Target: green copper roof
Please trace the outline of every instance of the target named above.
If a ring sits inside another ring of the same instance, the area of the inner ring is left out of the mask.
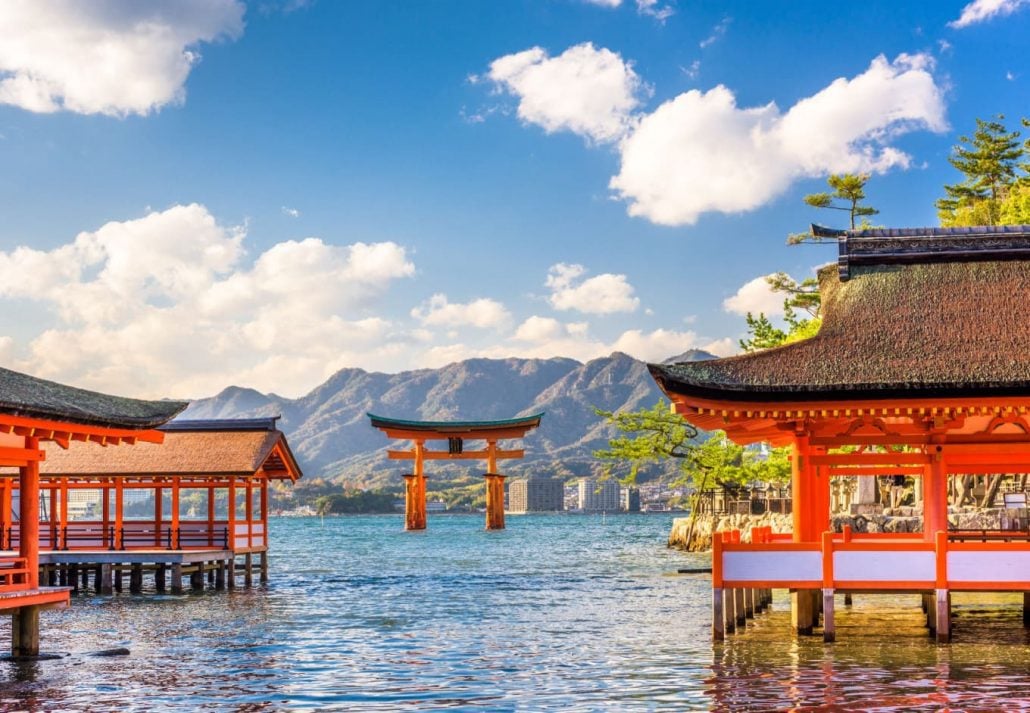
[[[457,429],[482,430],[500,429],[515,426],[537,427],[544,413],[542,412],[534,415],[502,420],[480,421],[465,420],[445,421],[426,421],[395,419],[378,416],[371,413],[367,413],[373,427],[390,427],[405,428],[415,430],[453,430]]]

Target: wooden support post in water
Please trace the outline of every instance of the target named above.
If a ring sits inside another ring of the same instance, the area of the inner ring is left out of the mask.
[[[1024,626],[1030,626],[1030,592],[1023,592],[1023,600],[1022,619]]]
[[[248,587],[252,586],[253,580],[253,562],[251,552],[244,555],[244,584]]]
[[[852,594],[849,592],[844,594],[844,605],[848,607],[853,606],[853,599]]]
[[[123,592],[123,570],[121,564],[113,565],[114,575],[114,590],[118,592]]]
[[[225,560],[216,563],[217,565],[215,572],[215,588],[222,591],[225,587],[225,570],[226,572]]]
[[[260,553],[260,582],[265,583],[269,582],[268,557],[267,550]],[[266,534],[267,532],[267,524],[266,526]]]
[[[947,589],[937,589],[935,598],[936,622],[936,641],[938,644],[949,643],[951,638],[950,593]]]
[[[94,568],[94,587],[97,594],[101,594],[103,587],[103,578],[102,565],[98,563]]]
[[[812,591],[799,589],[791,592],[791,621],[792,627],[797,634],[802,635],[811,635],[813,630],[815,616],[813,607],[814,601],[811,595]]]
[[[723,608],[725,617],[724,629],[726,633],[734,633],[736,629],[735,598],[734,591],[730,588],[723,588]]]
[[[183,594],[182,579],[182,567],[181,563],[173,563],[171,566],[171,594]]]
[[[12,654],[15,658],[24,657],[34,657],[39,655],[39,606],[25,606],[16,610],[12,617]]]
[[[235,555],[231,553],[226,563],[227,588],[231,590],[235,588]]]
[[[204,588],[204,575],[202,563],[197,563],[190,575],[190,583],[192,591],[202,591]]]
[[[737,626],[742,629],[745,627],[746,623],[744,588],[739,587],[734,589],[734,604]]]
[[[720,588],[713,588],[712,593],[712,633],[713,641],[723,641],[725,638],[725,621],[723,609],[723,590]]]
[[[138,594],[142,592],[142,564],[135,563],[131,565],[130,574],[130,593]]]
[[[79,586],[79,569],[77,564],[71,564],[69,567],[68,585],[72,587],[74,592],[78,592]]]
[[[100,586],[98,591],[102,594],[109,595],[113,593],[113,576],[112,565],[109,563],[105,563],[100,566]]]
[[[755,604],[755,589],[751,588],[744,588],[744,607],[745,617],[748,619],[754,619],[756,609]]]
[[[155,577],[155,588],[157,592],[166,592],[166,576],[167,566],[164,564],[159,564],[155,570],[154,579]]]
[[[833,588],[825,588],[822,590],[823,624],[823,634],[824,642],[830,643],[835,641],[834,592]]]

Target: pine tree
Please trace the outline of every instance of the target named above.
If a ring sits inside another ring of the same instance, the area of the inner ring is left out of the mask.
[[[850,230],[865,224],[864,218],[878,214],[878,210],[861,202],[865,200],[865,187],[871,174],[864,174],[833,174],[826,180],[833,192],[823,192],[806,195],[803,199],[806,204],[815,208],[835,210],[848,212]],[[788,244],[796,244],[807,241],[820,242],[824,239],[814,237],[809,231],[788,235]],[[856,224],[858,218],[864,219]]]
[[[977,127],[972,136],[959,136],[960,145],[954,147],[948,162],[965,175],[963,182],[944,186],[946,197],[939,199],[936,204],[941,222],[945,227],[980,224],[996,225],[1000,218],[1000,203],[1006,196],[1008,187],[1016,180],[1017,172],[1024,150],[1019,140],[1020,131],[1008,132],[1003,122],[1004,116],[999,114],[993,122],[976,118]]]

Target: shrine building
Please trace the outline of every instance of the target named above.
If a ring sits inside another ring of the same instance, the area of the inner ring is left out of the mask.
[[[960,533],[948,519],[948,479],[969,474],[1030,473],[1030,226],[834,231],[813,226],[816,236],[838,240],[838,261],[818,271],[823,321],[817,336],[800,342],[723,359],[649,367],[653,377],[685,419],[702,430],[722,430],[737,444],[766,442],[792,450],[793,533],[788,534],[755,528],[749,542],[741,542],[740,532],[717,533],[713,540],[713,635],[718,641],[769,602],[772,588],[790,589],[793,627],[802,634],[821,626],[825,641],[833,641],[835,593],[922,593],[928,625],[939,643],[950,640],[952,591],[1030,592],[1030,539],[1026,532]],[[914,533],[833,532],[830,519],[830,478],[840,476],[916,476],[923,500],[923,529]],[[1030,621],[1030,600],[1024,595],[1024,621]]]
[[[39,652],[39,614],[42,609],[67,607],[69,600],[69,588],[44,586],[40,582],[40,463],[47,456],[43,446],[51,444],[59,449],[77,449],[89,444],[106,447],[112,452],[135,447],[142,443],[160,443],[165,435],[154,429],[168,421],[186,407],[186,403],[171,401],[146,401],[116,397],[67,386],[0,368],[0,466],[6,470],[0,474],[0,514],[6,536],[5,551],[0,552],[0,613],[12,615],[12,655],[17,658],[38,656]]]
[[[303,476],[283,433],[277,428],[277,418],[177,420],[158,427],[164,443],[141,443],[131,449],[111,449],[94,442],[67,449],[48,446],[41,467],[40,484],[45,510],[40,516],[39,533],[41,571],[48,584],[68,585],[77,590],[93,585],[100,595],[122,590],[124,575],[128,575],[130,593],[142,592],[145,575],[152,576],[155,590],[182,593],[184,576],[193,590],[203,589],[206,580],[217,589],[234,588],[238,570],[246,586],[252,584],[255,570],[262,583],[268,580],[268,542],[269,490],[274,482],[292,483]],[[7,534],[9,547],[18,545],[16,528]]]

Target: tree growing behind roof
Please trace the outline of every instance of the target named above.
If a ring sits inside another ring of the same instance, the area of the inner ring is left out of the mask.
[[[673,484],[688,486],[700,491],[717,486],[738,488],[753,482],[784,483],[790,479],[790,469],[786,459],[786,449],[772,449],[776,456],[766,456],[733,443],[720,431],[709,433],[700,432],[672,409],[668,403],[660,401],[652,407],[630,412],[615,413],[595,408],[595,413],[617,429],[620,435],[609,440],[608,448],[596,451],[594,456],[606,462],[605,471],[612,476],[618,468],[626,473],[618,480],[627,485],[635,483],[639,470],[643,466],[675,459],[679,462],[680,477]]]
[[[1003,208],[1013,186],[1026,183],[1026,175],[1020,175],[1020,169],[1026,172],[1028,144],[1019,140],[1020,131],[1009,132],[1004,123],[1004,115],[999,114],[992,120],[976,119],[976,128],[972,135],[959,136],[959,144],[953,147],[949,162],[964,175],[964,179],[957,183],[944,185],[945,196],[936,201],[939,218],[943,227],[998,225],[1008,222],[1003,216],[1003,210],[1009,218],[1012,212]]]
[[[850,229],[868,227],[868,217],[879,213],[878,209],[862,203],[866,200],[865,187],[871,176],[867,173],[831,174],[826,180],[832,191],[815,193],[804,196],[803,201],[809,206],[820,209],[848,212]],[[809,230],[788,235],[787,244],[796,244],[804,242],[823,242],[827,239],[814,236]]]

